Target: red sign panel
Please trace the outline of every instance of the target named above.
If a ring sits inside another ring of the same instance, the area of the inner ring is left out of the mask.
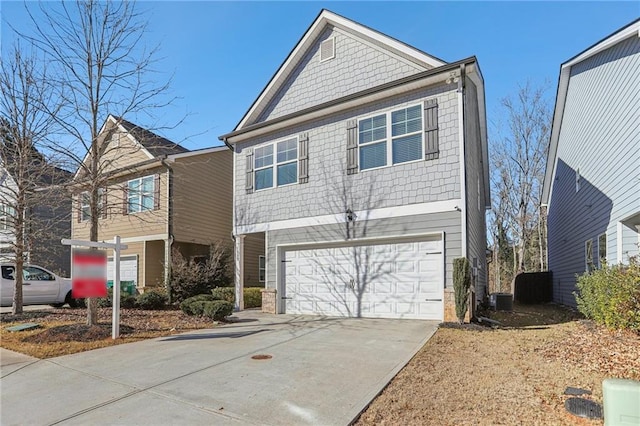
[[[72,294],[73,298],[103,297],[107,297],[106,275],[107,277],[107,257],[105,251],[93,250],[74,250],[72,262]]]

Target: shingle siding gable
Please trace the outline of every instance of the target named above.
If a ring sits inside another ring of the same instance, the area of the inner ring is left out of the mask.
[[[334,99],[420,72],[427,69],[396,56],[380,47],[364,41],[349,33],[335,27],[328,27],[320,35],[256,121],[260,122],[275,118]],[[320,62],[320,44],[331,37],[335,37],[335,58]]]

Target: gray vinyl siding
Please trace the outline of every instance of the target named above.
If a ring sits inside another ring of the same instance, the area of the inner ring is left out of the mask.
[[[467,258],[472,262],[477,258],[478,274],[476,281],[476,302],[481,302],[486,295],[487,283],[486,244],[486,222],[484,192],[485,185],[481,149],[481,137],[477,97],[477,87],[468,79],[466,85],[464,118],[465,128],[466,211],[467,215]]]
[[[445,246],[445,291],[452,291],[452,281],[453,259],[461,255],[461,237],[460,212],[452,212],[438,213],[374,220],[369,221],[366,225],[366,231],[361,228],[356,232],[357,236],[370,238],[383,237],[387,238],[415,234],[423,234],[444,232]],[[303,227],[267,232],[267,288],[276,288],[276,248],[280,245],[303,243],[312,243],[333,241],[340,242],[345,242],[345,224],[337,224],[309,227]]]
[[[456,199],[460,198],[460,180],[457,93],[452,86],[441,85],[428,88],[311,122],[235,145],[235,181],[236,225],[245,225],[332,214],[343,214],[348,207],[354,211]],[[373,170],[367,170],[351,175],[346,175],[347,139],[347,121],[369,115],[375,112],[383,112],[416,104],[436,97],[438,101],[440,155],[437,159],[395,165]],[[298,135],[308,132],[308,183],[276,187],[247,193],[245,187],[246,155],[253,148],[262,144]]]
[[[605,231],[607,235],[607,255],[609,264],[626,260],[617,258],[617,222],[640,212],[640,114],[640,38],[633,36],[577,64],[572,67],[558,144],[557,161],[553,178],[548,220],[548,244],[549,266],[553,274],[555,302],[574,305],[575,275],[585,272],[584,242],[591,238],[594,242],[594,257],[597,256],[597,237]],[[624,249],[627,255],[638,253],[636,228],[624,226]],[[576,192],[576,172],[579,168],[581,179],[580,190]]]
[[[343,30],[330,27],[323,31],[304,56],[294,70],[256,121],[261,122],[278,117],[334,99],[420,72],[427,69],[409,61]],[[335,37],[335,58],[320,62],[320,43],[331,37]]]

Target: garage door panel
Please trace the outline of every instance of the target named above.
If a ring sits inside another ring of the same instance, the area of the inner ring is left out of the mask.
[[[359,312],[364,317],[442,319],[443,308],[442,258],[440,241],[410,242],[364,246],[312,249],[284,253],[290,264],[285,269],[285,293],[287,297],[286,313],[317,314],[332,316],[355,316]],[[360,283],[356,276],[356,272],[362,273]],[[426,303],[425,299],[440,300]],[[365,276],[370,281],[362,283]]]
[[[419,286],[418,283],[414,282],[398,282],[396,285],[396,293],[403,295],[412,295],[416,293]]]

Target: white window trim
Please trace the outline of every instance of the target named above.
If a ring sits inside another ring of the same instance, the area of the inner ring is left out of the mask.
[[[282,185],[278,185],[277,178],[277,172],[278,166],[299,162],[299,136],[295,136],[285,137],[274,141],[257,146],[254,149],[254,157],[252,161],[254,161],[253,180],[254,180],[253,185],[255,192],[269,190],[280,187],[284,187],[299,184],[299,167],[296,165],[296,177],[294,182]],[[278,143],[291,140],[295,139],[296,149],[296,159],[285,161],[281,163],[278,163],[277,158],[277,147]],[[256,160],[255,151],[270,145],[273,145],[273,161],[271,165],[258,168],[254,166]],[[256,173],[261,170],[267,169],[268,168],[273,168],[273,186],[257,189]]]
[[[90,207],[90,197],[88,191],[84,191],[80,193],[80,201],[81,205],[80,206],[81,222],[85,222],[90,220],[91,216]],[[98,209],[99,215],[102,210],[103,206],[103,197],[104,189],[99,187],[98,192]],[[85,219],[84,212],[85,207],[89,209],[89,211]],[[85,196],[86,194],[88,200],[87,204],[84,203]]]
[[[263,255],[259,255],[258,270],[258,278],[259,282],[265,282],[266,280],[266,257]],[[260,261],[263,260],[264,264],[264,268],[263,269],[260,265]],[[264,270],[263,279],[260,279],[261,275],[260,272]]]
[[[597,251],[598,257],[598,266],[599,270],[603,266],[602,262],[602,258],[600,255],[601,241],[600,239],[603,235],[605,240],[604,245],[604,252],[605,250],[604,258],[606,262],[608,257],[607,242],[607,237],[606,232],[599,235],[598,236],[598,253]]]
[[[424,126],[424,102],[414,103],[402,107],[396,106],[383,112],[378,112],[370,114],[357,118],[357,144],[358,168],[360,172],[366,172],[372,170],[377,170],[390,167],[423,161],[425,149]],[[408,133],[398,136],[392,137],[392,124],[391,116],[393,112],[405,109],[420,106],[421,110],[421,127],[419,131]],[[420,133],[422,151],[421,158],[414,160],[393,164],[393,140],[410,136]],[[359,138],[360,121],[381,115],[386,115],[386,138],[361,144]],[[382,142],[386,142],[386,165],[363,169],[362,170],[360,158],[360,147],[374,144]]]
[[[127,180],[127,214],[135,214],[142,213],[154,210],[156,189],[155,186],[156,182],[155,175],[151,175],[143,176],[135,179]],[[144,193],[142,190],[142,180],[146,179],[150,177],[153,183],[153,187],[151,191],[151,197],[154,204],[148,209],[143,209],[142,200]],[[135,181],[139,181],[139,186],[138,201],[135,205],[139,209],[131,211],[131,205],[129,200],[131,199],[130,187],[130,183]]]

